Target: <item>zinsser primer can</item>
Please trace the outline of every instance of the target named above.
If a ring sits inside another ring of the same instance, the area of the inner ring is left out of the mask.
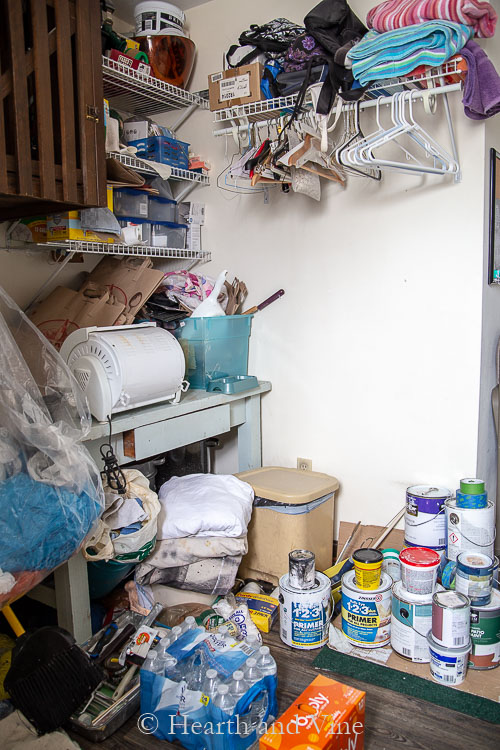
[[[402,581],[397,581],[392,588],[391,642],[393,650],[405,658],[417,663],[428,663],[430,658],[427,640],[427,634],[431,628],[432,620],[432,593],[423,595],[411,594],[403,588]]]
[[[365,648],[375,648],[383,646],[390,642],[391,619],[391,590],[393,582],[391,577],[385,573],[381,573],[381,580],[379,588],[371,590],[362,590],[357,587],[354,570],[344,574],[342,578],[342,631],[349,641],[355,645]]]
[[[316,570],[315,586],[311,588],[302,590],[290,586],[288,573],[282,576],[279,583],[280,619],[280,635],[283,642],[288,645],[298,649],[308,650],[321,647],[327,642],[331,615],[331,583],[329,578]]]
[[[452,497],[451,491],[447,488],[420,485],[408,487],[406,494],[405,540],[414,546],[437,548],[443,547],[446,542],[445,511],[445,502]]]
[[[488,605],[477,607],[471,606],[470,631],[472,647],[469,657],[469,667],[473,669],[482,670],[492,669],[498,667],[500,663],[500,592],[493,588],[491,601]]]

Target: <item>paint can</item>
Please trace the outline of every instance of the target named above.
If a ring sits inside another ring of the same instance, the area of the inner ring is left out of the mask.
[[[401,578],[404,588],[410,593],[423,595],[432,593],[435,588],[437,577],[438,569],[441,563],[441,558],[437,551],[424,547],[408,547],[403,549],[399,556],[401,564]]]
[[[430,669],[432,677],[439,683],[451,686],[461,684],[464,680],[466,675],[468,663],[468,657],[471,647],[470,641],[461,648],[448,648],[436,642],[432,636],[432,632],[428,632],[427,639],[429,648],[430,662]]]
[[[441,646],[452,649],[461,648],[470,641],[470,600],[463,594],[451,591],[435,592],[432,598],[432,636],[435,642]]]
[[[469,597],[471,605],[482,606],[487,605],[491,599],[492,583],[494,564],[494,558],[479,552],[462,552],[457,556],[456,567],[455,590],[464,594]]]
[[[397,581],[392,588],[391,642],[392,649],[401,656],[413,662],[428,663],[430,659],[427,636],[432,624],[432,594],[420,595],[411,594],[404,589],[401,581]]]
[[[315,585],[308,589],[301,590],[290,585],[290,578],[288,573],[282,576],[279,583],[280,619],[280,636],[283,643],[298,649],[307,650],[321,647],[327,642],[331,615],[331,583],[329,578],[322,573],[315,571]]]
[[[491,601],[488,605],[479,607],[471,607],[470,631],[472,646],[469,658],[469,668],[479,670],[486,670],[495,668],[500,665],[500,592],[493,588]]]
[[[446,520],[447,554],[448,560],[455,561],[459,553],[465,551],[479,551],[493,558],[494,554],[493,548],[495,535],[495,512],[493,503],[488,500],[487,507],[471,509],[457,507],[455,499],[451,499],[446,502]]]
[[[476,508],[484,508],[487,504],[487,495],[484,481],[476,478],[467,478],[460,480],[460,488],[456,493],[456,503],[458,508],[467,508],[471,509]]]
[[[392,548],[387,548],[382,550],[383,559],[382,566],[382,571],[390,575],[394,582],[401,580],[401,566],[399,558],[399,550]]]
[[[302,550],[294,550],[289,553],[289,585],[294,588],[301,590],[305,590],[313,588],[316,580],[315,559],[314,553],[308,550]]]
[[[499,590],[500,588],[499,573],[500,563],[499,559],[496,555],[494,558],[494,566],[492,580],[492,587],[495,589]]]
[[[377,648],[390,643],[391,603],[391,596],[392,580],[389,575],[382,573],[379,588],[368,591],[360,590],[357,585],[354,571],[349,571],[342,576],[342,631],[349,641],[355,645],[365,648]]]
[[[405,531],[405,540],[411,544],[417,546],[436,548],[444,546],[446,542],[444,505],[452,496],[451,491],[447,488],[416,485],[408,488],[406,494]]]
[[[352,560],[354,565],[356,584],[361,590],[373,590],[379,588],[382,569],[383,556],[382,552],[377,549],[367,548],[362,548],[355,551],[352,555]]]

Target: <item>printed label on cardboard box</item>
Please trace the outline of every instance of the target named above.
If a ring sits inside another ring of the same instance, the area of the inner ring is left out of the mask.
[[[250,96],[250,74],[246,72],[246,74],[223,80],[219,82],[220,89],[219,100],[224,101],[235,98],[242,98]]]

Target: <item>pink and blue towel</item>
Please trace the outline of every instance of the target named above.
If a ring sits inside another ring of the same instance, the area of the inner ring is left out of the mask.
[[[367,26],[378,32],[384,32],[432,20],[447,20],[470,26],[474,29],[475,37],[490,37],[494,36],[497,17],[497,13],[489,2],[478,0],[386,0],[370,10],[367,16]]]

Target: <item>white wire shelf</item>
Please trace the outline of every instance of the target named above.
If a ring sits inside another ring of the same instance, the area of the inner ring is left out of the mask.
[[[103,56],[103,82],[104,96],[113,100],[114,106],[125,111],[138,114],[149,115],[195,106],[204,109],[208,109],[208,102],[196,95],[148,75],[132,70],[127,66]]]
[[[280,116],[280,113],[289,114],[294,107],[297,99],[297,94],[289,96],[280,97],[227,108],[220,110],[214,112],[214,122],[225,122],[233,120],[240,120],[244,118],[250,122],[276,118]],[[308,97],[304,103],[304,108],[309,108],[312,106],[311,101]],[[287,109],[287,113],[282,111]]]
[[[115,152],[109,152],[107,156],[116,160],[125,166],[133,169],[138,172],[157,176],[158,174],[155,169],[148,165],[147,161],[128,154]],[[210,185],[210,179],[208,176],[189,170],[180,169],[175,167],[171,167],[172,172],[170,179],[185,181],[202,185]]]
[[[109,255],[114,255],[171,259],[182,259],[193,260],[204,263],[211,261],[211,253],[207,251],[195,251],[183,249],[138,245],[127,245],[120,243],[93,242],[76,240],[67,240],[63,241],[53,241],[45,243],[37,244],[38,248],[51,250],[60,249],[69,252]]]
[[[394,94],[400,91],[416,89],[420,90],[431,89],[436,89],[460,82],[465,74],[461,67],[463,61],[463,57],[457,57],[446,62],[440,66],[431,68],[427,67],[416,75],[412,75],[373,82],[365,93],[363,99],[371,99]]]

